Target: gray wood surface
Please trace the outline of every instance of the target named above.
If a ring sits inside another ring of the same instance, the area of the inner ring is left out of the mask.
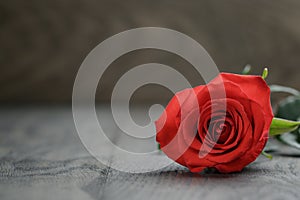
[[[183,167],[173,164],[161,170],[147,173],[135,174],[120,172],[102,164],[93,158],[83,147],[75,130],[70,107],[33,107],[29,108],[0,108],[0,199],[26,199],[30,200],[39,199],[136,199],[255,199],[300,199],[300,160],[297,153],[289,156],[276,155],[272,161],[261,158],[244,169],[242,173],[220,174],[212,171],[198,174],[192,174]],[[105,125],[108,131],[114,132],[118,141],[122,141],[122,137],[118,137],[118,129],[111,124],[114,124],[106,120]],[[109,109],[99,106],[100,110],[105,113]]]

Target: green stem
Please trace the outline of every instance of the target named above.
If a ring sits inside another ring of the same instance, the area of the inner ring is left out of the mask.
[[[270,129],[269,135],[274,136],[274,135],[278,135],[293,131],[297,129],[300,124],[300,121],[292,121],[284,119],[277,118],[273,118]]]
[[[271,160],[272,160],[273,156],[271,154],[267,153],[264,151],[262,151],[261,154],[267,158]]]

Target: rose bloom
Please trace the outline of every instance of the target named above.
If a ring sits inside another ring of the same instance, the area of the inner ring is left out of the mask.
[[[268,139],[268,135],[273,116],[270,100],[270,90],[267,84],[260,76],[244,75],[240,75],[225,73],[221,73],[207,85],[202,85],[191,89],[187,89],[177,93],[170,101],[162,115],[156,122],[157,135],[156,138],[163,152],[170,158],[187,167],[193,172],[199,172],[208,167],[216,168],[220,172],[225,173],[241,171],[244,167],[255,160],[261,153]]]

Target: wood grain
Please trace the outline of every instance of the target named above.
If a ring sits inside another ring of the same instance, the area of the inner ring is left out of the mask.
[[[26,199],[30,200],[39,199],[148,199],[267,199],[300,199],[299,189],[300,185],[300,165],[299,152],[291,156],[282,156],[278,155],[271,161],[261,158],[244,169],[241,173],[221,174],[211,171],[198,174],[191,173],[185,168],[175,164],[157,171],[135,174],[118,171],[97,161],[85,150],[78,137],[73,122],[71,108],[67,107],[31,107],[27,108],[1,108],[0,116],[0,198],[4,200],[9,199]],[[104,121],[107,133],[115,135],[113,142],[130,144],[120,136],[119,131],[111,121]],[[99,111],[109,116],[109,108],[104,106],[98,106]],[[99,141],[99,145],[106,145]],[[113,151],[110,157],[114,156]]]

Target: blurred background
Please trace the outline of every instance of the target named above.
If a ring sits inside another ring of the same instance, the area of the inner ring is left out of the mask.
[[[77,71],[87,54],[98,44],[109,37],[122,31],[134,28],[151,26],[168,28],[176,30],[188,35],[200,43],[207,50],[221,71],[240,73],[247,63],[253,66],[252,74],[260,74],[265,66],[269,67],[270,72],[267,81],[273,83],[294,87],[300,89],[299,73],[300,69],[300,1],[294,0],[255,0],[251,1],[229,0],[225,1],[213,0],[209,1],[199,0],[186,1],[172,0],[159,1],[133,0],[122,1],[106,0],[31,0],[24,1],[16,0],[1,0],[0,5],[0,99],[1,105],[8,104],[70,104],[73,84]],[[110,98],[113,87],[122,74],[137,65],[150,62],[162,63],[173,67],[186,76],[193,86],[204,83],[201,78],[186,61],[173,54],[157,50],[139,50],[125,55],[116,60],[109,68],[101,79],[101,86],[97,92],[97,102],[108,102]],[[156,100],[166,101],[173,95],[165,88],[155,85],[146,85],[136,91],[132,98],[139,102]]]

